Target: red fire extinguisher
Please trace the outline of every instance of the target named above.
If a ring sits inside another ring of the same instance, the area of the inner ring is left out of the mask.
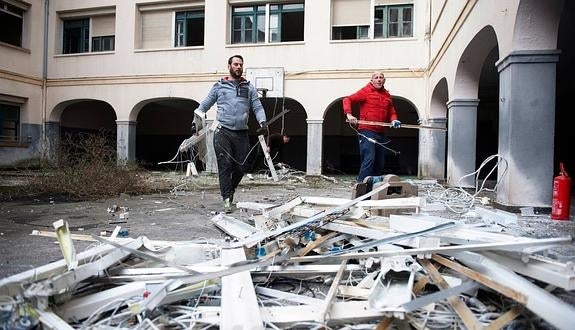
[[[555,220],[569,220],[570,204],[570,199],[571,195],[570,191],[571,185],[571,179],[565,170],[563,163],[560,163],[560,174],[554,178],[553,186],[552,203],[552,209],[551,218]]]

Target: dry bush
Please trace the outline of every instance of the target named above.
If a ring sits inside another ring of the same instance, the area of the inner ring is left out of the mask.
[[[139,174],[140,170],[134,165],[118,166],[116,160],[116,148],[104,133],[81,133],[74,135],[67,135],[60,147],[55,166],[44,162],[38,174],[31,178],[29,185],[30,192],[36,194],[44,194],[61,195],[75,199],[80,199],[84,200],[118,196],[121,193],[137,194],[149,192],[150,189],[147,184],[144,176]]]

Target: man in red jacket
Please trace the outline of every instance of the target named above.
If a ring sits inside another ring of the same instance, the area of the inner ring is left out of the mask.
[[[352,103],[360,103],[360,120],[380,122],[391,122],[393,128],[398,128],[402,125],[398,119],[396,111],[390,94],[384,87],[385,80],[384,73],[377,71],[372,74],[370,82],[364,87],[357,92],[344,98],[343,101],[343,110],[349,122],[354,125],[358,123],[357,118],[352,115]],[[387,142],[384,133],[385,126],[373,125],[359,124],[358,129],[360,157],[361,157],[361,165],[357,180],[359,182],[363,182],[366,177],[375,176],[381,176],[383,173],[385,148],[382,146]]]

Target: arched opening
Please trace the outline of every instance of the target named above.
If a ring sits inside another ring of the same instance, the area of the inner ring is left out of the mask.
[[[322,172],[328,174],[358,174],[360,166],[360,158],[358,146],[357,133],[345,120],[343,112],[342,98],[334,101],[325,112],[323,127],[323,161]],[[416,175],[418,164],[418,145],[419,133],[417,129],[387,129],[386,136],[390,141],[386,146],[390,150],[387,150],[384,170],[386,174],[409,175]],[[401,97],[394,96],[393,101],[400,120],[405,124],[418,124],[418,117],[416,108],[411,102]],[[352,108],[353,115],[359,118],[359,105],[354,104]]]
[[[268,97],[260,99],[266,113],[266,117],[269,123],[269,135],[284,135],[289,136],[289,142],[281,145],[274,155],[273,163],[283,163],[293,169],[301,171],[306,171],[307,154],[307,115],[303,106],[296,100],[289,98],[280,98]],[[250,160],[253,164],[250,168],[250,172],[255,172],[261,169],[267,169],[257,135],[257,130],[260,126],[256,122],[255,117],[251,114],[249,118],[250,138],[250,146],[255,146]],[[290,110],[285,113],[284,110]]]
[[[60,140],[62,144],[75,143],[76,139],[81,139],[84,134],[99,134],[104,136],[107,144],[111,147],[115,148],[116,144],[116,115],[114,110],[111,105],[103,101],[95,100],[81,100],[77,101],[68,101],[66,106],[62,110],[60,117]]]
[[[447,136],[446,132],[430,130],[424,130],[420,132],[420,146],[423,147],[420,151],[420,155],[419,164],[420,168],[419,175],[424,178],[443,179],[446,177],[447,151]],[[448,118],[447,103],[449,99],[448,87],[446,78],[442,78],[437,83],[432,93],[430,104],[430,117],[427,123],[433,126],[447,127]]]
[[[572,127],[572,121],[570,118],[573,111],[573,95],[575,95],[575,80],[571,72],[575,69],[575,33],[575,3],[572,1],[565,1],[560,21],[557,47],[561,52],[557,66],[556,89],[555,135],[554,146],[554,173],[558,173],[558,167],[560,162],[564,162],[567,168],[567,172],[573,177],[575,174],[575,157],[572,144],[575,139],[575,131]],[[572,209],[575,208],[575,203],[572,202]]]
[[[453,91],[450,102],[452,108],[449,109],[449,127],[447,175],[447,183],[472,188],[475,184],[475,177],[467,175],[477,170],[479,164],[484,160],[483,153],[496,153],[498,146],[494,148],[498,140],[498,125],[493,124],[494,120],[498,115],[498,105],[494,103],[493,99],[497,98],[496,82],[499,78],[495,71],[494,63],[497,57],[497,39],[493,27],[485,25],[470,41],[458,61]],[[480,89],[482,85],[483,90],[481,96],[485,99],[480,99]],[[478,150],[482,153],[478,155]]]
[[[498,52],[498,48],[494,47],[485,59],[481,71],[479,82],[478,97],[479,101],[477,115],[477,129],[476,152],[476,168],[479,168],[482,162],[490,156],[498,153],[499,112],[499,76],[495,64],[499,57]],[[484,170],[480,174],[480,178],[484,178],[489,172]],[[493,165],[493,162],[488,165]]]
[[[174,169],[174,164],[158,165],[159,162],[164,162],[173,159],[178,152],[178,148],[184,139],[189,138],[191,134],[191,125],[193,121],[193,110],[197,108],[199,104],[195,100],[167,98],[163,99],[150,100],[142,107],[137,116],[136,141],[136,158],[139,164],[149,169]],[[192,158],[187,155],[179,155],[187,159],[180,158],[176,158],[175,161],[188,161]],[[181,168],[185,168],[185,163],[182,163]]]

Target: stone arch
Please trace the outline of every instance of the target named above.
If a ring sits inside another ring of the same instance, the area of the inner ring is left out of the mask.
[[[463,52],[458,62],[455,75],[452,99],[477,99],[478,95],[478,86],[482,68],[486,58],[493,48],[497,46],[497,39],[494,28],[488,25],[479,31],[469,43]]]
[[[449,94],[447,82],[445,76],[438,81],[433,90],[430,103],[430,118],[446,118],[447,114],[447,103],[449,99]]]
[[[106,105],[113,110],[114,110],[112,105],[105,101],[96,99],[83,98],[81,99],[76,99],[63,101],[55,105],[48,116],[48,122],[60,122],[63,112],[71,106],[76,105],[83,102],[100,102]],[[116,119],[116,114],[114,114],[114,119]]]
[[[485,153],[497,153],[497,141],[498,127],[491,125],[490,120],[483,120],[492,117],[498,118],[498,86],[489,94],[482,94],[483,101],[479,99],[480,86],[490,85],[487,81],[499,82],[499,76],[495,68],[495,62],[499,56],[497,36],[492,26],[488,25],[480,30],[470,41],[458,61],[454,83],[453,92],[448,103],[448,130],[447,177],[448,183],[452,185],[471,186],[475,185],[475,178],[466,174],[475,172]],[[487,148],[477,148],[488,144]],[[487,98],[493,101],[491,103],[487,102]],[[480,115],[478,110],[483,111]]]
[[[117,138],[116,121],[117,117],[115,109],[107,102],[96,99],[83,98],[63,101],[55,105],[50,112],[46,124],[46,132],[47,142],[45,147],[48,155],[52,159],[56,159],[60,151],[60,147],[74,145],[81,139],[85,138],[84,134],[97,134],[104,137],[108,145],[112,148],[117,146]]]
[[[557,45],[557,40],[563,1],[557,0],[549,0],[545,1],[535,0],[521,0],[518,6],[513,33],[512,51],[525,50],[544,50],[555,49]]]
[[[116,113],[113,107],[108,103],[104,101],[93,99],[79,99],[59,103],[50,114],[50,119],[55,119],[54,122],[59,122],[60,136],[70,134],[74,136],[81,133],[104,133],[115,145],[116,135]]]
[[[173,103],[176,104],[180,104],[188,102],[192,107],[190,110],[191,113],[199,104],[198,102],[192,99],[183,98],[167,97],[157,97],[155,98],[145,99],[141,100],[134,105],[130,111],[129,116],[129,121],[137,121],[139,115],[143,108],[147,106],[152,103],[165,104]]]

